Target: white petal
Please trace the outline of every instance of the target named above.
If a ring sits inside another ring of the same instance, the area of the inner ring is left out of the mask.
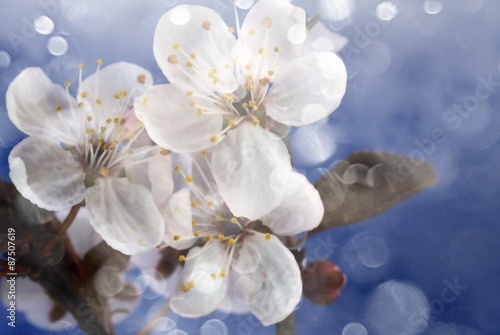
[[[103,178],[96,180],[95,185],[87,189],[85,195],[86,202],[89,213],[90,222],[94,228],[109,245],[115,249],[129,255],[139,253],[155,247],[162,241],[164,233],[164,225],[163,220],[154,202],[153,197],[147,188],[141,185],[131,183],[125,178]]]
[[[155,200],[157,207],[161,209],[167,206],[168,200],[172,195],[174,189],[173,172],[172,159],[170,155],[165,156],[160,154],[155,157],[148,162],[148,174],[151,184],[151,192]]]
[[[245,236],[238,260],[233,262],[233,275],[238,276],[234,289],[243,293],[254,315],[266,326],[282,321],[293,311],[300,300],[302,292],[302,283],[299,268],[293,255],[279,240],[276,236],[272,235],[270,240],[266,239],[263,234]]]
[[[264,224],[271,228],[274,233],[280,235],[289,236],[314,229],[320,223],[324,213],[324,207],[318,192],[310,182],[301,174],[294,172],[290,180],[285,197],[281,203],[272,211],[261,218]]]
[[[251,68],[250,72],[256,78],[261,78],[260,73],[266,73],[270,71],[276,72],[280,64],[291,60],[300,55],[306,36],[306,16],[304,10],[291,4],[286,0],[274,0],[272,1],[259,1],[249,11],[241,28],[238,38],[235,50],[235,60],[244,67],[250,64]]]
[[[70,152],[63,149],[55,139],[44,136],[34,136],[25,139],[14,147],[9,156],[10,178],[20,193],[26,198],[38,206],[48,210],[62,210],[72,206],[82,201],[84,196],[85,191],[83,182],[84,174],[81,164],[74,159]]]
[[[186,94],[190,91],[185,86],[171,85],[157,85],[143,97],[136,99],[134,106],[137,117],[143,122],[148,134],[154,142],[163,147],[176,151],[190,152],[197,151],[215,144],[209,139],[214,135],[218,134],[222,130],[222,115],[215,115],[197,114],[198,108],[209,109],[214,109],[215,107],[212,102],[202,98],[193,99]],[[190,106],[191,101],[194,101],[196,105]]]
[[[183,188],[171,196],[166,207],[162,208],[163,217],[166,225],[165,238],[165,242],[171,246],[178,249],[183,249],[189,247],[195,242],[192,233],[192,217],[190,192],[190,188]],[[176,235],[182,238],[178,241],[174,241],[174,237]]]
[[[167,12],[160,20],[156,29],[153,47],[155,57],[163,72],[172,83],[185,83],[195,91],[204,94],[210,94],[215,91],[227,93],[232,91],[238,86],[233,74],[234,68],[232,57],[232,50],[235,44],[235,38],[228,30],[227,26],[218,13],[211,9],[202,6],[180,5]],[[216,72],[214,76],[209,75],[214,68]]]
[[[134,64],[123,62],[111,64],[86,78],[79,89],[79,100],[89,104],[93,116],[99,127],[108,118],[112,118],[121,116],[132,107],[135,98],[142,95],[152,86],[153,80],[152,76],[146,69]],[[126,92],[126,96],[118,99],[114,95],[121,92]],[[86,95],[86,98],[82,98],[83,91]],[[144,83],[139,82],[139,80],[144,81]],[[100,103],[95,102],[99,99]]]
[[[343,36],[333,32],[329,29],[321,22],[317,22],[309,32],[304,47],[303,53],[315,52],[324,51],[330,52],[337,53],[348,43],[348,39]]]
[[[233,214],[255,220],[268,213],[280,203],[283,198],[286,184],[291,172],[290,156],[284,143],[275,135],[263,129],[248,122],[244,122],[237,128],[228,132],[227,137],[217,145],[212,156],[212,171],[221,195]]]
[[[347,75],[345,66],[341,59],[333,53],[327,52],[315,52],[307,54],[284,66],[276,78],[274,84],[264,102],[267,114],[277,121],[292,126],[299,126],[312,123],[328,116],[338,107],[345,93],[347,80]]]
[[[10,84],[6,94],[6,104],[9,117],[17,128],[30,135],[47,135],[58,139],[67,144],[76,144],[76,138],[72,132],[75,124],[71,114],[71,107],[75,110],[77,109],[76,102],[62,87],[54,84],[44,73],[40,68],[27,68],[18,75]],[[57,112],[58,106],[61,106],[61,111]]]
[[[223,242],[215,241],[210,244],[205,245],[202,252],[194,258],[186,260],[184,268],[181,273],[179,280],[170,301],[170,305],[173,311],[182,316],[192,318],[206,315],[215,310],[226,296],[228,285],[228,276],[220,277],[220,270],[225,270],[226,253]],[[192,281],[194,285],[187,293],[181,289],[181,285]],[[199,252],[201,248],[195,247],[189,251],[187,258]],[[216,274],[216,279],[212,278],[212,274]]]

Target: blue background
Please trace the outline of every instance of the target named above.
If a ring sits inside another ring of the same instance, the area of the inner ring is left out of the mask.
[[[325,256],[339,264],[348,277],[348,283],[339,299],[330,306],[317,306],[304,299],[297,313],[297,334],[328,334],[363,335],[363,326],[370,334],[479,335],[500,334],[500,257],[499,228],[500,98],[500,29],[498,24],[500,2],[483,0],[444,1],[441,12],[432,14],[437,1],[392,1],[398,5],[397,16],[386,22],[377,17],[376,10],[381,1],[355,1],[350,20],[335,21],[325,15],[321,21],[349,39],[349,44],[340,54],[347,66],[349,77],[346,95],[340,107],[326,122],[291,133],[291,140],[298,170],[314,181],[320,175],[321,169],[353,152],[364,149],[386,151],[406,155],[419,153],[436,168],[439,180],[435,186],[420,193],[383,214],[366,222],[321,233],[308,242],[308,257]],[[158,18],[176,3],[198,3],[217,9],[232,26],[234,19],[229,1],[143,1],[51,0],[29,1],[3,0],[0,6],[0,49],[8,53],[12,61],[6,66],[0,65],[0,157],[2,178],[7,174],[6,158],[9,151],[23,136],[8,120],[5,109],[5,93],[9,83],[26,67],[39,66],[56,82],[75,81],[78,75],[77,63],[93,64],[97,58],[103,58],[106,65],[120,60],[136,63],[152,71],[158,84],[166,80],[155,64],[152,52],[153,33]],[[192,320],[169,315],[187,334],[198,334],[203,322],[215,318],[225,321],[230,334],[274,334],[274,327],[263,328],[251,315],[231,316],[218,312],[204,318]],[[5,311],[1,311],[0,330],[2,334],[49,334],[31,327],[19,313],[15,332],[6,326]],[[146,299],[139,313],[117,327],[117,334],[132,334],[154,302]],[[49,36],[33,31],[31,23],[38,15],[47,15],[55,22],[55,29]],[[51,36],[61,36],[68,42],[68,52],[54,57],[46,47]],[[293,1],[304,7],[311,16],[318,12],[319,1]],[[493,81],[488,98],[480,98],[477,92],[485,93],[483,80]],[[430,142],[436,129],[445,134],[442,143]],[[454,281],[462,288],[455,292],[448,287]],[[419,313],[428,309],[428,323]],[[65,334],[79,334],[76,330]]]

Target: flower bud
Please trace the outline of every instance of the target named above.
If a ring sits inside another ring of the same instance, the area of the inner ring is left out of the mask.
[[[336,264],[329,260],[318,260],[311,263],[302,271],[303,291],[304,296],[314,303],[321,305],[326,305],[336,300],[339,296],[343,287],[346,285],[347,278],[340,270]]]

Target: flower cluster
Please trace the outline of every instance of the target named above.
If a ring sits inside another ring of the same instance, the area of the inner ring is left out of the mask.
[[[158,22],[153,48],[157,62],[170,83],[153,86],[151,74],[141,67],[126,63],[117,63],[101,69],[102,61],[98,59],[96,72],[82,81],[84,65],[80,65],[80,76],[76,99],[71,96],[69,81],[62,87],[54,84],[37,68],[26,69],[10,84],[7,94],[7,109],[12,122],[29,136],[14,148],[9,157],[10,177],[21,194],[39,207],[56,211],[83,204],[87,207],[90,224],[111,247],[130,255],[165,246],[190,250],[178,258],[185,264],[171,298],[172,309],[180,315],[194,317],[205,315],[216,309],[226,299],[240,299],[266,325],[281,321],[297,307],[302,291],[301,275],[296,260],[284,242],[286,237],[314,229],[321,221],[324,211],[319,194],[306,178],[293,170],[286,143],[288,127],[306,125],[326,117],[338,107],[345,92],[347,75],[344,64],[334,52],[311,46],[308,24],[304,10],[291,4],[288,0],[259,0],[249,11],[241,27],[236,15],[236,29],[227,26],[217,12],[201,6],[179,5],[167,12]]]

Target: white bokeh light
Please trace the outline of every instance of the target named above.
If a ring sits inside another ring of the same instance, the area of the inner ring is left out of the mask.
[[[40,16],[35,19],[33,24],[36,31],[41,34],[43,35],[47,35],[51,34],[54,30],[54,22],[48,17],[44,15]]]
[[[61,56],[65,54],[68,50],[68,44],[66,40],[62,37],[60,36],[52,36],[47,43],[47,48],[50,53],[55,56]]]
[[[441,1],[435,0],[428,0],[424,2],[423,7],[425,12],[432,15],[435,14],[437,14],[441,12],[443,8],[443,4]]]
[[[390,1],[385,1],[381,3],[376,7],[376,15],[380,20],[385,21],[389,21],[393,19],[397,16],[398,12],[398,6],[394,3]]]

